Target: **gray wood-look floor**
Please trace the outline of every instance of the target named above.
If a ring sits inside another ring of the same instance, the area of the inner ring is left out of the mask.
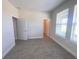
[[[16,43],[15,47],[6,55],[4,59],[77,59],[69,53],[56,43],[52,40],[44,38],[42,39],[30,39],[25,41],[21,40],[17,40]]]

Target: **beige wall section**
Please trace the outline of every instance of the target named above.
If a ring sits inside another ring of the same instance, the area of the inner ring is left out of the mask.
[[[27,21],[28,17],[30,19],[34,19],[35,18],[39,19],[42,18],[40,19],[47,18],[48,18],[48,14],[44,12],[37,11],[29,10],[20,9],[19,12],[19,17],[22,18],[26,18]]]
[[[3,11],[5,11],[8,15],[18,17],[18,10],[7,0],[3,0],[2,3],[2,7]]]
[[[15,39],[14,34],[13,23],[12,16],[18,17],[18,10],[7,0],[3,0],[2,4],[3,2],[2,7],[2,57],[3,57],[12,49],[15,44]]]

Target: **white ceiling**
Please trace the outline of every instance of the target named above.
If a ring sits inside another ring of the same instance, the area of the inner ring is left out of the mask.
[[[50,11],[52,8],[52,10],[62,3],[63,2],[66,0],[9,0],[14,6],[20,9],[32,10],[37,11]]]

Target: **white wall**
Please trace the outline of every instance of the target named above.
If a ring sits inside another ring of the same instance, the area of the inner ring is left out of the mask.
[[[3,11],[5,11],[8,15],[18,17],[18,10],[7,0],[3,0],[2,3],[2,7]]]
[[[76,57],[77,57],[77,45],[74,43],[70,41],[71,27],[72,24],[71,23],[73,18],[74,6],[76,4],[76,0],[69,0],[65,2],[58,7],[53,11],[52,10],[49,14],[50,18],[50,31],[49,36],[59,44],[72,54]],[[67,8],[68,8],[69,8],[69,13],[68,20],[67,29],[66,38],[63,38],[55,34],[56,26],[56,17],[57,13]]]
[[[47,14],[46,14],[42,12],[32,11],[24,10],[20,10],[19,13],[20,20],[19,18],[18,23],[18,32],[19,30],[18,35],[19,40],[20,38],[19,37],[23,36],[21,35],[20,34],[20,30],[22,29],[19,29],[23,27],[19,26],[19,21],[22,20],[26,22],[27,26],[26,31],[28,35],[27,34],[28,39],[37,38],[42,38],[43,36],[43,19],[46,18],[47,18]],[[26,36],[26,35],[25,34],[25,36]]]
[[[2,10],[3,8],[2,15],[2,55],[3,57],[12,49],[15,44],[15,39],[14,34],[13,23],[12,16],[18,17],[18,12],[16,8],[12,5],[10,4],[8,0],[3,0]]]

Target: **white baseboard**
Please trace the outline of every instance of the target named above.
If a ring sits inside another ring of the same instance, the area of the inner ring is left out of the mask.
[[[11,43],[10,46],[6,49],[7,50],[3,52],[5,53],[2,53],[2,58],[4,58],[9,52],[15,45],[15,43]]]
[[[26,39],[16,39],[19,40],[23,40],[34,39],[40,39],[44,37],[42,36],[38,36],[40,37],[30,37]]]
[[[42,36],[38,37],[31,37],[28,39],[35,39],[39,38],[39,39],[44,37]]]
[[[77,58],[77,55],[71,50],[64,45],[59,42],[56,40],[54,40],[56,39],[51,37],[51,36],[48,36],[52,39],[62,47],[67,51],[73,55],[73,56]]]

